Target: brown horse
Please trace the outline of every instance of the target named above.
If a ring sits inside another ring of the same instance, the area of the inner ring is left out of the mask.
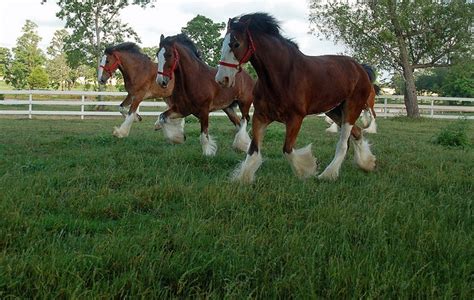
[[[142,100],[153,98],[165,98],[170,96],[174,85],[174,80],[165,88],[155,83],[157,72],[157,64],[152,61],[148,56],[144,54],[136,44],[129,42],[106,48],[99,68],[98,79],[100,84],[105,84],[117,69],[121,71],[128,94],[120,105],[119,110],[125,118],[125,120],[120,127],[115,127],[112,134],[120,138],[128,136],[133,122],[136,118],[141,121],[141,117],[136,112]],[[128,113],[125,113],[126,107],[129,107]]]
[[[200,139],[204,155],[212,156],[216,153],[217,145],[208,132],[209,112],[220,109],[224,110],[238,130],[234,140],[233,147],[243,151],[247,151],[250,141],[246,128],[249,117],[249,110],[253,99],[252,94],[254,83],[250,76],[243,71],[236,76],[235,86],[231,88],[224,88],[218,85],[214,79],[217,69],[212,68],[205,64],[193,42],[184,33],[173,36],[167,37],[161,36],[160,47],[157,53],[158,61],[158,71],[157,82],[165,89],[169,84],[170,80],[175,79],[175,86],[169,100],[169,109],[161,114],[157,122],[162,125],[165,134],[172,142],[179,143],[184,142],[184,134],[179,122],[173,122],[174,118],[182,118],[192,114],[200,120],[201,128],[201,134]],[[242,116],[240,120],[234,110],[235,105],[239,106]]]
[[[378,95],[380,91],[380,87],[374,84],[372,88],[361,118],[364,127],[363,132],[368,133],[377,133],[376,115],[374,107],[375,103],[375,99],[376,95]],[[326,116],[325,121],[332,126],[326,128],[326,132],[337,133],[339,129],[338,125],[330,118]]]
[[[350,136],[355,150],[355,160],[362,169],[370,172],[375,166],[375,156],[371,153],[369,145],[363,138],[361,130],[355,123],[366,104],[372,88],[373,71],[368,73],[362,66],[349,57],[343,56],[307,56],[300,52],[296,44],[281,36],[278,22],[267,13],[256,13],[229,20],[227,32],[223,42],[222,57],[216,79],[221,85],[228,86],[235,84],[235,75],[241,70],[241,65],[249,61],[256,70],[258,77],[254,90],[254,111],[252,127],[253,137],[245,160],[234,173],[235,179],[244,182],[251,182],[262,162],[262,158],[260,149],[266,127],[274,120],[286,124],[286,135],[283,151],[297,176],[304,178],[316,174],[316,162],[311,152],[311,145],[297,150],[293,148],[303,120],[306,115],[324,112],[342,127],[334,158],[327,168],[319,175],[319,179],[336,179],[348,148],[348,140]]]

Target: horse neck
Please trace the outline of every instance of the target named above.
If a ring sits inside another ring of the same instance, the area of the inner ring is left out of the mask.
[[[178,64],[178,68],[175,72],[175,90],[180,90],[184,93],[191,80],[193,83],[199,80],[204,75],[202,71],[204,66],[205,70],[210,68],[200,60],[195,57],[191,54],[186,49],[178,48],[178,51],[180,56]]]
[[[299,56],[300,52],[280,39],[275,37],[263,35],[265,36],[253,37],[256,48],[257,49],[250,60],[250,62],[254,68],[258,76],[260,82],[272,83],[281,81],[281,76],[288,76],[292,64]]]
[[[127,82],[139,78],[138,74],[148,70],[148,63],[145,63],[145,59],[141,59],[136,55],[129,53],[121,52],[120,55],[121,65],[119,68],[122,73],[125,82]]]

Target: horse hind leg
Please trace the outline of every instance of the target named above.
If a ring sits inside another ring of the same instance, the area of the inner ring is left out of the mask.
[[[375,115],[375,114],[372,108],[370,111],[369,109],[365,109],[367,110],[364,110],[364,115],[367,115],[368,122],[365,124],[364,125],[365,128],[363,130],[364,133],[377,133],[377,127]]]
[[[247,120],[243,118],[239,120],[239,119],[233,108],[233,105],[232,105],[224,109],[224,111],[235,126],[237,130],[232,146],[234,149],[239,150],[245,152],[247,151],[251,141],[246,129],[247,125]]]
[[[361,131],[356,125],[352,130],[351,139],[351,143],[354,149],[354,160],[357,165],[363,170],[369,172],[374,170],[376,165],[376,157],[372,153],[370,148],[370,144],[365,140]]]
[[[307,178],[312,176],[316,173],[317,167],[316,160],[312,154],[311,147],[312,145],[310,144],[303,148],[294,150],[293,146],[294,147],[299,130],[300,130],[303,118],[298,116],[292,119],[286,123],[286,132],[285,143],[283,149],[286,157],[290,164],[295,175],[302,179]]]

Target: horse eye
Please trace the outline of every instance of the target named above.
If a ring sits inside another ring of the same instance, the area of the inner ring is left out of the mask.
[[[229,43],[229,47],[232,49],[238,48],[240,45],[238,42],[231,42],[233,43]]]

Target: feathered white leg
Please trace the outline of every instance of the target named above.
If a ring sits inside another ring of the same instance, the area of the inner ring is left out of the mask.
[[[242,118],[241,123],[239,129],[235,136],[233,143],[233,148],[241,151],[246,152],[248,149],[251,142],[251,140],[248,134],[246,129],[247,127],[247,120]]]
[[[370,123],[370,124],[367,128],[363,129],[363,132],[368,133],[377,133],[377,127],[376,120],[377,119],[373,118]]]
[[[160,117],[158,121],[155,124],[155,130],[157,123],[162,126],[161,127],[165,136],[169,141],[173,143],[178,144],[184,143],[185,139],[184,132],[184,118],[180,118],[172,119],[168,118],[164,119]]]
[[[353,126],[348,123],[344,123],[341,128],[340,138],[337,144],[336,149],[335,156],[331,162],[326,168],[318,177],[320,179],[334,180],[338,178],[340,168],[346,154],[348,146],[347,143]]]
[[[312,176],[316,173],[317,163],[316,165],[316,160],[312,154],[311,149],[311,143],[309,145],[303,148],[295,150],[294,148],[290,154],[285,154],[294,172],[298,177],[303,179]]]
[[[200,140],[202,146],[203,154],[206,156],[214,156],[216,153],[217,149],[217,145],[214,139],[209,134],[201,133]]]
[[[351,138],[351,141],[354,148],[354,159],[358,166],[362,169],[366,171],[373,171],[375,167],[376,163],[376,158],[371,152],[369,143],[362,137],[358,140]]]
[[[247,155],[245,161],[241,162],[235,170],[234,170],[232,178],[233,181],[238,181],[244,183],[252,183],[255,179],[255,174],[257,170],[258,170],[262,163],[262,158],[261,153],[256,151],[251,155]]]
[[[132,125],[135,118],[136,113],[128,114],[124,121],[121,125],[120,127],[114,127],[113,135],[119,138],[127,137],[128,136]]]

